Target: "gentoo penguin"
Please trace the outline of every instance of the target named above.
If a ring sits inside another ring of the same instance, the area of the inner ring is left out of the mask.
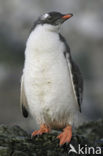
[[[72,14],[62,14],[58,12],[49,12],[51,13],[46,13],[39,17],[37,21],[35,22],[26,44],[25,55],[25,60],[22,78],[21,79],[21,105],[23,116],[26,117],[29,115],[35,120],[41,129],[33,131],[32,136],[41,135],[41,134],[50,132],[51,129],[55,129],[58,130],[63,129],[63,132],[56,137],[60,140],[60,145],[64,145],[67,141],[69,143],[72,137],[72,127],[76,127],[76,121],[81,110],[82,95],[83,89],[83,83],[80,71],[78,67],[72,59],[69,46],[64,38],[59,32],[61,26],[65,21],[73,16]]]

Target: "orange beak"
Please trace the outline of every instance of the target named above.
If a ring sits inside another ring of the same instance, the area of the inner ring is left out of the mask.
[[[67,19],[71,18],[73,15],[74,14],[67,14],[61,17],[66,20]]]

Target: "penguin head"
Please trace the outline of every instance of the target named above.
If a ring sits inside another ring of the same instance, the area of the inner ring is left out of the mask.
[[[66,14],[62,14],[58,12],[48,12],[50,13],[46,13],[40,16],[36,22],[35,21],[34,28],[38,25],[41,25],[47,29],[54,31],[53,30],[55,31],[59,29],[60,27],[65,21],[73,16],[74,15],[70,13]]]

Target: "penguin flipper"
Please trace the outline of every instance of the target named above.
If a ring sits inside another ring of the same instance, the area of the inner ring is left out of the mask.
[[[20,96],[20,104],[23,116],[26,118],[28,117],[28,109],[27,111],[28,106],[27,99],[25,93],[24,83],[23,74],[21,78],[21,83]]]

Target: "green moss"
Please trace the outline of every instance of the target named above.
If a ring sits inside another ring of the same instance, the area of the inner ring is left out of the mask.
[[[10,156],[11,152],[9,148],[7,147],[0,146],[0,156]]]
[[[0,156],[42,156],[68,156],[69,146],[68,144],[61,147],[59,145],[59,141],[57,138],[58,133],[54,133],[44,134],[40,136],[37,136],[33,138],[29,135],[22,129],[18,126],[9,127],[5,125],[1,125],[0,128]],[[91,122],[83,125],[78,128],[73,135],[71,142],[72,145],[76,148],[77,148],[78,144],[81,144],[82,146],[86,144],[88,145],[97,146],[95,145],[103,146],[101,139],[102,141],[103,137],[103,121],[101,120],[102,121]],[[72,155],[73,156],[73,152]]]

